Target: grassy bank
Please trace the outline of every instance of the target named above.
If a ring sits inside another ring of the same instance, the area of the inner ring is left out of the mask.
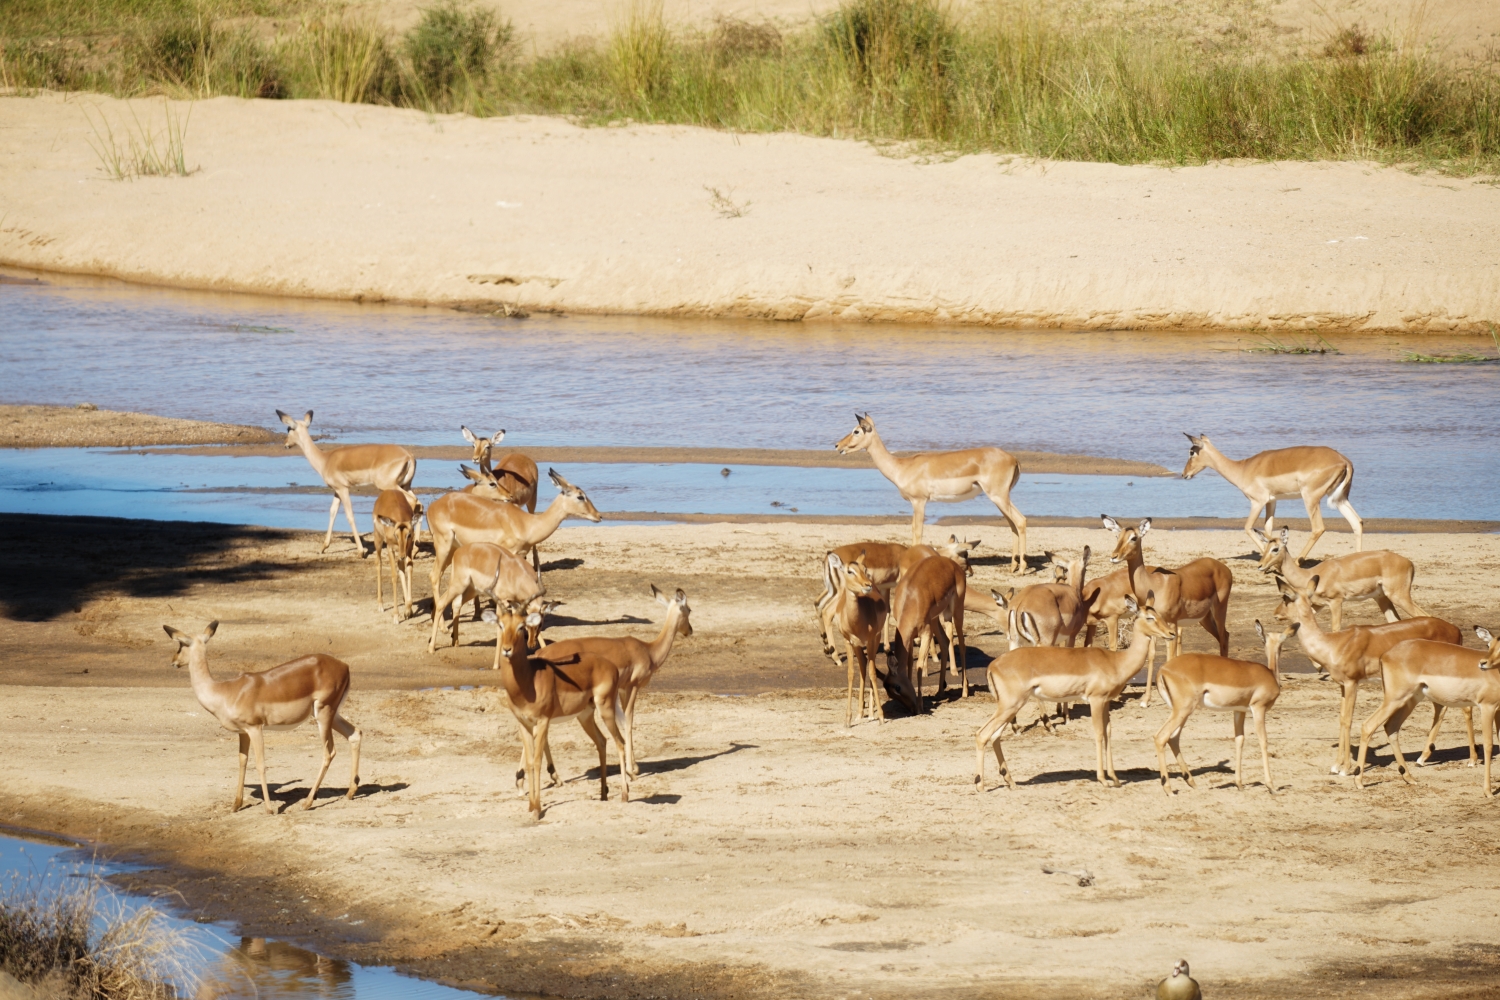
[[[994,6],[959,19],[933,0],[852,0],[834,14],[787,34],[769,25],[726,20],[701,31],[671,31],[650,1],[623,8],[609,39],[524,56],[509,24],[491,12],[445,4],[427,9],[412,29],[395,34],[340,8],[295,0],[217,0],[210,7],[183,0],[11,0],[0,14],[0,87],[94,90],[123,95],[314,97],[490,115],[527,112],[571,115],[592,124],[627,120],[915,142],[939,152],[997,151],[1092,161],[1195,163],[1218,159],[1371,159],[1437,166],[1457,172],[1493,172],[1500,161],[1500,57],[1460,64],[1442,60],[1413,38],[1381,38],[1353,28],[1331,37],[1319,51],[1277,56],[1205,49],[1180,39],[1132,34],[1122,26],[1074,27],[1021,7]]]

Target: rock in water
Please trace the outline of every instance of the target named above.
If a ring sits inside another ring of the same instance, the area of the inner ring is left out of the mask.
[[[1190,976],[1188,960],[1183,959],[1175,963],[1171,975],[1159,983],[1156,992],[1156,1000],[1201,1000],[1202,993],[1198,983]]]

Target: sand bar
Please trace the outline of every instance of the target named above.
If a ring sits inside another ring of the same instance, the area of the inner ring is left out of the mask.
[[[272,442],[282,440],[286,435],[261,427],[170,418],[142,413],[102,410],[86,403],[73,406],[0,405],[0,448],[87,447],[130,447],[160,445],[219,445]]]
[[[128,131],[131,112],[161,126],[163,104],[74,94],[0,98],[0,263],[190,288],[507,310],[1081,328],[1480,332],[1500,314],[1500,188],[1482,181],[1416,174],[1359,163],[1230,163],[1188,168],[1024,161],[988,155],[925,159],[887,155],[863,143],[791,135],[742,135],[683,127],[583,128],[547,117],[478,119],[332,102],[215,99],[193,103],[186,148],[193,176],[116,182],[102,174],[86,112]],[[705,187],[731,191],[744,216],[722,218]]]

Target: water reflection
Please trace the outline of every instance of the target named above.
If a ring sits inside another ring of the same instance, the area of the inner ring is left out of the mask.
[[[316,998],[320,1000],[352,1000],[355,996],[353,969],[349,962],[328,958],[284,942],[258,937],[242,937],[238,946],[226,951],[216,966],[207,971],[195,994],[196,1000],[237,1000],[241,998]]]

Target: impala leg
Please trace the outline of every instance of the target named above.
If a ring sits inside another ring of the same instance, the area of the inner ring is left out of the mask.
[[[636,686],[629,691],[628,696],[624,701],[624,720],[625,749],[628,760],[629,775],[633,778],[639,775],[640,771],[637,761],[634,743],[634,714],[640,688]]]
[[[329,512],[329,521],[327,531],[323,545],[320,549],[320,554],[325,552],[331,543],[334,525],[338,511],[340,502],[339,498],[336,494],[332,500]]]
[[[847,683],[846,698],[846,716],[845,727],[848,728],[852,725],[856,662],[852,646],[846,638],[846,679]],[[860,681],[861,713],[863,710],[863,665],[860,663],[861,677]]]
[[[1394,604],[1382,590],[1377,589],[1374,599],[1385,618],[1387,622],[1395,622],[1401,620]],[[1340,608],[1343,599],[1336,599]],[[1339,630],[1335,625],[1335,631]],[[1331,599],[1330,604],[1334,604]]]
[[[1492,742],[1491,736],[1494,731],[1496,719],[1496,706],[1491,704],[1481,706],[1481,726],[1484,736],[1484,793],[1487,798],[1494,796],[1491,778]]]
[[[1474,767],[1477,763],[1477,758],[1475,740],[1475,733],[1473,723],[1473,710],[1472,706],[1465,706],[1463,709],[1467,734],[1469,745],[1469,766]]]
[[[1170,779],[1163,749],[1170,744],[1176,759],[1188,784],[1192,785],[1191,774],[1181,756],[1179,743],[1180,735],[1192,710],[1192,702],[1185,696],[1173,702],[1172,712],[1168,719],[1155,735],[1154,740],[1156,747],[1163,790],[1170,793],[1169,785]]]
[[[1001,748],[1001,734],[1005,725],[1011,723],[1019,710],[1019,706],[1007,706],[999,703],[994,714],[980,729],[976,735],[976,767],[974,779],[976,792],[983,792],[984,749],[987,745],[992,746],[997,762],[1000,777],[1011,790],[1015,789],[1015,783],[1010,773]],[[998,697],[998,685],[995,685]]]
[[[1336,632],[1341,631],[1342,614],[1344,598],[1340,596],[1334,596],[1329,599],[1329,605],[1331,620],[1331,631]],[[1397,621],[1392,611],[1388,611],[1389,602],[1383,600],[1382,596],[1377,594],[1377,603],[1381,605],[1383,611],[1387,611],[1387,621]]]
[[[1393,716],[1386,724],[1386,730],[1391,740],[1391,744],[1400,773],[1407,784],[1415,784],[1411,774],[1412,769],[1405,759],[1400,744],[1400,731],[1405,720],[1415,707],[1415,702],[1404,707]]]
[[[1274,522],[1276,514],[1276,508],[1277,502],[1275,498],[1268,500],[1265,506],[1265,515],[1264,534],[1269,538],[1274,531]]]
[[[1427,762],[1435,749],[1435,740],[1439,733],[1445,712],[1445,706],[1434,703],[1433,720],[1423,749],[1416,762],[1418,766],[1426,766]],[[1473,764],[1472,737],[1471,739],[1471,767]]]
[[[1238,790],[1243,791],[1242,768],[1243,749],[1245,736],[1245,713],[1241,711],[1234,711],[1233,716],[1236,755],[1235,762],[1235,782]]]
[[[1119,615],[1114,615],[1105,619],[1105,626],[1107,630],[1108,644],[1111,651],[1118,651],[1118,627]]]
[[[349,783],[346,799],[353,799],[357,791],[359,782],[358,775],[362,735],[359,728],[335,712],[332,722],[333,729],[346,739],[350,745],[352,758]]]
[[[1156,637],[1148,637],[1146,664],[1145,690],[1140,704],[1143,709],[1150,706],[1153,687],[1155,658],[1156,654]]]
[[[383,613],[382,575],[385,569],[383,554],[386,550],[382,543],[382,538],[378,521],[372,536],[372,542],[375,558],[375,574],[377,586],[377,610]],[[393,602],[397,592],[394,581],[394,557],[392,557]]]
[[[1104,769],[1104,758],[1106,738],[1106,719],[1107,705],[1096,698],[1090,700],[1091,719],[1096,747],[1096,779],[1101,785],[1106,784]]]
[[[243,805],[243,795],[250,744],[249,736],[243,731],[239,731],[238,763],[238,779],[236,785],[236,791],[232,811],[237,813]]]
[[[1343,695],[1340,708],[1340,732],[1336,763],[1331,769],[1331,773],[1348,775],[1352,719],[1356,705],[1357,693],[1357,682],[1351,680],[1343,683]]]
[[[312,808],[316,795],[336,753],[333,737],[332,722],[335,714],[332,705],[320,705],[314,711],[324,752],[321,766],[304,802],[303,809],[307,810]]]
[[[585,712],[578,717],[580,724],[596,746],[599,760],[600,785],[600,801],[608,801],[607,768],[607,741],[594,718],[592,712]],[[622,753],[622,772],[624,762]]]
[[[532,814],[538,821],[542,817],[540,772],[544,747],[548,747],[548,731],[551,720],[544,716],[537,721],[533,734],[531,748],[531,759],[528,766],[529,807]]]
[[[925,499],[912,499],[913,513],[912,529],[913,545],[918,545],[922,543],[925,517]]]
[[[1113,762],[1112,717],[1109,707],[1109,702],[1105,701],[1104,730],[1105,741],[1104,746],[1106,768],[1116,788],[1120,787],[1121,783],[1115,771],[1115,766]]]
[[[442,624],[442,611],[452,600],[454,595],[434,590],[434,598],[432,627],[428,649],[429,653],[435,653],[437,636]],[[497,656],[498,654],[498,641],[497,643]]]
[[[1018,575],[1025,572],[1025,557],[1027,520],[1011,502],[1009,496],[1009,486],[1003,493],[999,492],[990,497],[1009,524],[1013,533],[1014,539],[1012,573]]]
[[[1261,750],[1263,766],[1263,774],[1267,790],[1270,794],[1275,795],[1275,787],[1270,774],[1268,744],[1266,730],[1266,710],[1264,706],[1253,706],[1252,711],[1257,735]]]
[[[1253,550],[1260,555],[1264,555],[1264,547],[1254,531],[1256,524],[1267,504],[1251,500],[1250,513],[1243,529],[1252,542]],[[1269,534],[1269,519],[1268,521],[1267,534]]]
[[[1315,497],[1304,491],[1302,498],[1308,512],[1311,531],[1311,535],[1298,557],[1298,561],[1306,557],[1325,531],[1321,505],[1322,496]]]
[[[351,533],[356,548],[361,558],[365,558],[366,552],[363,542],[356,524],[352,507],[352,502],[348,488],[338,490],[338,498],[342,505]]]
[[[1362,551],[1362,521],[1348,500],[1346,495],[1342,498],[1337,498],[1332,501],[1333,505],[1349,524],[1355,536],[1355,552]]]
[[[608,699],[599,703],[609,705],[609,708],[601,712],[605,725],[616,745],[622,764],[620,777],[622,786],[621,802],[629,802],[631,781],[631,774],[623,765],[626,753],[625,742],[620,730],[619,721],[622,714],[622,709],[617,694],[612,693]]]
[[[260,726],[247,729],[250,744],[253,749],[263,797],[263,804],[268,814],[275,815],[277,811],[270,798],[265,769],[264,754],[263,731]]]

